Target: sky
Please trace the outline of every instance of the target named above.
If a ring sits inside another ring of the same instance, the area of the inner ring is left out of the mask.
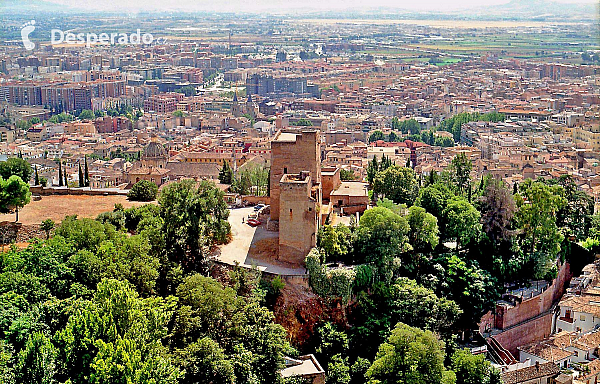
[[[283,0],[102,0],[45,0],[46,2],[93,10],[120,10],[131,11],[148,10],[196,10],[219,11],[252,10],[258,11],[262,9],[277,10],[311,9],[318,10],[329,10],[360,9],[380,7],[385,7],[412,10],[425,10],[429,11],[442,10],[448,10],[478,7],[482,7],[507,3],[509,0],[301,0],[297,1]],[[554,0],[563,3],[593,3],[599,0]],[[36,0],[20,0],[26,3],[35,4]]]

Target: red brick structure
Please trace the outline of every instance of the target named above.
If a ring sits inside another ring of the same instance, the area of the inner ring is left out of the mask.
[[[270,214],[272,220],[279,222],[279,259],[291,263],[302,264],[306,255],[316,243],[316,236],[320,220],[318,212],[322,201],[321,193],[320,144],[320,136],[318,130],[307,130],[300,133],[294,132],[278,132],[271,145],[272,154],[271,163],[270,191],[271,203]]]
[[[518,357],[517,347],[539,341],[549,336],[552,331],[552,320],[553,314],[551,310],[554,304],[558,302],[564,293],[572,276],[569,264],[565,263],[560,268],[557,276],[550,285],[540,294],[511,306],[504,304],[497,304],[495,310],[487,313],[483,316],[479,324],[479,329],[482,334],[486,334],[489,330],[494,329],[498,333],[493,336],[501,345]]]

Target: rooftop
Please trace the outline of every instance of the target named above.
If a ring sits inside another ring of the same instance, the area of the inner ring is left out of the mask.
[[[555,363],[549,362],[548,363],[538,364],[528,367],[507,372],[502,375],[502,382],[505,384],[514,384],[525,383],[536,379],[555,375],[560,372],[560,369]]]
[[[298,135],[293,133],[288,133],[282,132],[276,137],[274,141],[279,142],[295,142],[297,138]]]
[[[282,370],[281,374],[284,378],[294,376],[303,376],[319,374],[324,374],[324,371],[314,356],[311,353],[310,355],[300,356],[299,359],[285,358],[287,367]]]
[[[367,185],[366,183],[355,181],[344,181],[336,190],[331,193],[331,196],[368,196]]]

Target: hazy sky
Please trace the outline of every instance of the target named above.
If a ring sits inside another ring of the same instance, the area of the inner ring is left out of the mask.
[[[386,7],[415,10],[444,10],[486,6],[506,3],[510,0],[302,0],[298,1],[280,0],[46,0],[47,2],[87,9],[116,10],[134,11],[139,10],[199,10],[224,11],[254,9],[255,10],[267,9],[276,10],[304,9],[308,8],[319,9],[336,9]],[[593,3],[599,0],[555,0],[564,3]],[[25,3],[35,4],[36,0],[21,0]]]

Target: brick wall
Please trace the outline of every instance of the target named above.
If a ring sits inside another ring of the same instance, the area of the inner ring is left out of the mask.
[[[506,307],[499,305],[496,306],[496,315],[490,312],[484,315],[480,322],[480,331],[483,332],[491,326],[498,329],[505,329],[528,320],[549,310],[555,302],[561,298],[572,276],[569,263],[564,263],[559,270],[557,277],[553,281],[551,285],[541,294],[532,298],[524,300],[513,307]]]
[[[484,333],[491,327],[498,329],[502,332],[492,337],[511,353],[518,358],[517,347],[542,340],[551,334],[553,312],[550,310],[554,304],[560,300],[572,276],[569,263],[564,263],[559,270],[557,277],[547,289],[541,294],[509,308],[500,306],[496,307],[496,316],[490,311],[483,316],[479,324],[480,333]]]
[[[548,337],[551,333],[552,321],[553,313],[551,312],[545,315],[510,329],[497,335],[493,336],[501,345],[512,353],[514,357],[519,357],[517,347],[528,344],[540,341]]]
[[[4,221],[6,222],[0,222],[0,244],[9,244],[15,242],[28,242],[34,239],[46,239],[46,233],[40,229],[39,225],[23,225],[20,223],[10,222]]]
[[[93,189],[67,188],[62,187],[56,188],[51,187],[32,186],[30,189],[31,193],[43,196],[50,195],[89,195],[93,196],[110,195],[126,195],[128,191],[123,189],[119,190]]]

